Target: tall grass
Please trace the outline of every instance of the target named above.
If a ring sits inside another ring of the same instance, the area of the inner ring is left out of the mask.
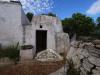
[[[19,43],[15,44],[17,45],[12,45],[2,48],[0,48],[0,58],[7,57],[12,60],[14,61],[18,61],[19,59]]]
[[[80,71],[79,70],[75,68],[75,65],[72,60],[67,60],[68,64],[69,67],[67,71],[67,75],[80,75]]]

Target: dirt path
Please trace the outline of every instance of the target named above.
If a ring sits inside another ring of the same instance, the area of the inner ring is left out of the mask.
[[[0,70],[0,75],[47,75],[51,73],[56,71],[63,66],[63,61],[55,62],[40,62],[34,61],[36,62],[32,62],[21,64],[16,65],[8,67],[2,68]]]

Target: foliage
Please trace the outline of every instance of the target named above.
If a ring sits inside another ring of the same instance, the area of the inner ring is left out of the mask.
[[[46,15],[54,17],[56,17],[56,14],[55,14],[51,12],[50,12],[46,14],[42,14],[42,15]]]
[[[26,15],[30,22],[32,21],[33,15],[33,14],[29,12],[29,13],[26,14]]]
[[[56,14],[54,14],[50,12],[51,13],[46,14],[49,16],[57,17],[56,16]]]
[[[80,71],[77,71],[79,70],[75,68],[75,65],[72,60],[67,60],[68,64],[69,67],[67,71],[67,75],[80,75]]]
[[[100,29],[96,29],[94,33],[94,35],[98,38],[100,38]]]
[[[65,32],[69,32],[70,34],[70,32],[75,33],[78,35],[90,35],[91,32],[94,32],[95,28],[95,24],[93,19],[92,18],[80,13],[74,13],[71,18],[66,18],[63,20],[62,21],[62,22],[64,29]]]
[[[0,58],[7,57],[12,60],[17,61],[19,58],[19,54],[18,43],[17,45],[13,45],[3,48],[0,49]]]
[[[96,25],[95,29],[94,34],[93,32],[94,36],[95,36],[100,39],[100,17],[98,17],[96,21],[96,23],[95,27]]]
[[[97,21],[97,24],[100,24],[100,17],[98,17],[96,21]]]

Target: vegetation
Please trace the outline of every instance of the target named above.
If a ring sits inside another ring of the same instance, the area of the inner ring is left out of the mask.
[[[100,17],[98,17],[96,21],[96,26],[95,35],[97,35],[100,39]]]
[[[72,60],[67,60],[68,64],[69,67],[67,71],[67,75],[80,75],[80,71],[79,70],[75,68],[75,65]]]
[[[29,21],[31,22],[33,17],[33,13],[29,12],[26,14],[26,15]],[[46,15],[56,17],[56,14],[54,14],[50,12],[46,14],[40,14],[42,15]]]
[[[19,54],[18,43],[17,45],[13,45],[3,48],[0,49],[0,58],[7,57],[12,60],[14,61],[18,61],[19,59]]]
[[[27,17],[30,22],[32,21],[33,15],[33,14],[29,12],[29,13],[26,14]]]
[[[76,33],[78,36],[82,36],[80,35],[85,36],[95,36],[99,38],[100,38],[100,17],[98,17],[96,22],[90,17],[80,13],[75,13],[71,16],[73,17],[67,18],[66,17],[63,21],[62,19],[63,28],[65,32],[69,33],[70,36]]]
[[[46,15],[54,17],[56,17],[56,14],[50,12],[46,14],[42,14],[42,15]]]
[[[94,22],[92,18],[87,16],[80,13],[74,13],[71,18],[64,18],[66,19],[62,20],[62,24],[66,27],[64,30],[64,31],[69,33],[71,30],[74,34],[75,33],[78,35],[90,35],[93,31],[94,33],[95,26]],[[66,28],[67,28],[67,29],[66,30]]]
[[[66,18],[62,20],[63,28],[64,32],[69,33],[70,37],[71,36],[74,34],[76,34],[78,36],[93,36],[91,37],[95,36],[96,38],[100,38],[100,17],[97,18],[96,22],[90,17],[85,15],[81,13],[76,13],[72,14],[72,16],[70,18]],[[30,22],[31,22],[33,15],[33,14],[29,12],[28,14],[27,12],[27,16]],[[54,14],[50,12],[51,13],[46,14],[42,14],[42,15],[46,15],[56,17],[56,14]]]
[[[46,14],[49,16],[57,17],[56,16],[56,14],[54,14],[50,12],[51,13]]]

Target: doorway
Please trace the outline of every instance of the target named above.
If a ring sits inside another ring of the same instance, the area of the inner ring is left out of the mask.
[[[47,49],[47,30],[36,30],[36,53],[37,53],[46,49]]]

